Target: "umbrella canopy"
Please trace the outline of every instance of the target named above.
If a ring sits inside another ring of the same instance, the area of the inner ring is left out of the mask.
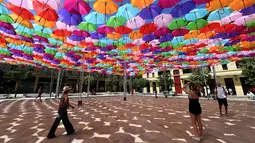
[[[127,21],[126,26],[132,29],[136,29],[139,28],[145,24],[145,20],[140,17],[141,16],[137,16],[133,18],[132,18]]]
[[[71,13],[76,14],[85,15],[89,13],[91,9],[87,2],[86,2],[82,0],[65,0],[64,4],[64,8]]]
[[[118,10],[118,5],[111,0],[97,0],[93,5],[94,10],[100,13],[105,14],[113,14],[117,12]]]
[[[34,17],[32,13],[26,9],[12,4],[11,3],[7,3],[6,6],[8,9],[12,11],[16,14],[25,19],[32,20],[34,20]]]
[[[115,29],[116,33],[123,34],[128,34],[132,32],[132,29],[129,28],[125,26],[120,26],[116,28]]]
[[[171,12],[172,16],[176,18],[181,17],[188,13],[196,7],[196,4],[191,0],[185,0],[185,1],[178,4],[174,6],[174,7]]]
[[[156,37],[160,37],[171,32],[171,30],[170,30],[166,27],[162,27],[158,29],[154,32],[154,34]]]
[[[157,16],[162,12],[162,8],[155,4],[152,4],[146,7],[147,8],[142,9],[139,15],[141,18],[146,19],[153,19]]]
[[[88,31],[89,32],[93,32],[97,30],[96,24],[95,26],[94,24],[87,22],[83,22],[79,24],[78,27],[80,30]]]
[[[126,19],[124,17],[120,16],[112,16],[107,22],[106,24],[107,26],[116,28],[116,27],[124,25],[126,23]]]
[[[171,15],[172,14],[161,14],[157,16],[154,18],[154,23],[159,27],[166,27],[173,19]]]
[[[173,20],[168,26],[168,28],[172,30],[180,28],[188,24],[188,22],[182,18],[180,18]]]
[[[126,18],[127,19],[129,19],[135,17],[139,12],[140,11],[139,8],[133,7],[132,4],[126,4],[120,7],[119,8],[117,14],[116,12],[116,16],[122,16]]]
[[[150,34],[154,32],[155,30],[156,32],[157,26],[156,25],[152,23],[149,23],[144,25],[140,28],[140,32],[143,34]]]
[[[214,21],[219,20],[230,15],[233,11],[233,10],[227,7],[228,8],[218,9],[210,13],[210,15],[208,17],[208,21]]]
[[[186,27],[187,29],[192,30],[197,30],[202,28],[206,26],[208,23],[207,21],[203,19],[198,19],[200,20],[196,20],[189,23]]]
[[[145,8],[146,7],[154,2],[154,0],[131,0],[131,4],[135,7],[141,8]]]
[[[101,25],[103,26],[100,26],[97,30],[98,33],[103,34],[108,34],[113,32],[114,30],[114,28],[113,27],[109,27],[105,25]]]
[[[78,14],[73,14],[69,13],[66,9],[62,8],[59,12],[58,14],[59,16],[59,20],[64,23],[70,26],[72,25],[75,26],[79,25],[82,21],[82,16]]]
[[[203,18],[209,13],[206,9],[202,8],[198,9],[195,9],[191,11],[187,14],[185,15],[185,19],[191,21]]]
[[[236,11],[244,8],[249,7],[255,4],[255,1],[253,0],[241,0],[241,3],[240,0],[235,0],[231,3],[230,3],[229,7],[233,9],[233,10],[237,10]]]
[[[96,12],[93,12],[89,13],[86,17],[85,15],[85,20],[88,22],[95,24],[104,24],[105,22],[105,16],[103,14]]]
[[[179,0],[159,0],[158,3],[159,6],[163,8],[170,8],[177,4],[177,3],[181,1]]]

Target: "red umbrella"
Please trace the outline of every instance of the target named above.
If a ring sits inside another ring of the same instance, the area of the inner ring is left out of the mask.
[[[32,20],[34,20],[34,16],[31,12],[24,8],[14,5],[10,3],[7,3],[6,6],[7,8],[19,16],[25,19]]]
[[[215,29],[215,32],[218,33],[226,32],[229,33],[235,30],[236,29],[236,25],[234,24],[226,24],[224,25],[223,25]]]
[[[106,26],[107,25],[102,25],[104,26],[100,26],[97,30],[98,33],[101,34],[108,34],[114,32],[114,28]]]
[[[37,0],[33,0],[33,6],[36,13],[38,14],[48,9],[52,9],[50,6],[44,3],[41,3],[41,2]]]
[[[74,35],[84,37],[82,36],[86,37],[89,37],[90,35],[87,31],[79,30],[74,30],[73,33]]]
[[[58,36],[62,37],[71,36],[72,32],[62,29],[57,29],[53,31],[53,35],[54,33],[57,37]]]
[[[202,33],[206,33],[210,31],[212,31],[217,28],[220,27],[220,23],[216,22],[212,22],[208,24],[204,27],[200,29],[201,34]]]
[[[180,36],[184,36],[185,34],[189,33],[189,30],[188,30],[184,28],[179,28],[181,29],[177,29],[172,32],[172,35],[176,37]]]
[[[140,29],[140,33],[145,34],[143,35],[147,34],[150,34],[156,31],[157,30],[157,26],[156,25],[152,23],[150,23],[143,25]]]
[[[51,9],[52,8],[48,8],[42,11],[43,12],[38,13],[38,15],[45,19],[49,21],[57,21],[58,19],[58,15],[55,10]]]
[[[154,34],[156,37],[160,37],[167,34],[171,32],[172,31],[168,28],[166,27],[162,27],[160,28],[154,32]]]
[[[129,28],[125,26],[120,26],[116,28],[115,31],[116,33],[123,34],[128,34],[132,32],[132,29]]]
[[[136,45],[131,43],[127,43],[126,45],[125,43],[125,47],[132,48],[130,47],[135,47]]]

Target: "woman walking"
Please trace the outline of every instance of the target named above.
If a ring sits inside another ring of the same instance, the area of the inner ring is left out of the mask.
[[[74,129],[71,123],[68,118],[67,111],[68,108],[71,107],[74,109],[74,106],[70,105],[68,95],[70,88],[67,86],[66,85],[63,89],[63,94],[60,100],[58,112],[58,115],[53,124],[47,137],[50,139],[56,137],[55,134],[55,132],[61,120],[62,120],[63,123],[67,133],[67,135],[73,134],[75,130]]]
[[[199,101],[200,89],[201,88],[193,83],[189,82],[183,87],[182,91],[183,90],[186,94],[187,92],[189,99],[189,109],[191,120],[195,135],[192,139],[199,142],[203,140],[203,126],[201,120],[201,114],[202,112],[201,107]],[[185,88],[189,86],[189,89],[187,89]]]

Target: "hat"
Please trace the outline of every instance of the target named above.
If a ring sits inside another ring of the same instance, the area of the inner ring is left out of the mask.
[[[63,92],[67,91],[71,89],[69,86],[65,86],[63,89]]]

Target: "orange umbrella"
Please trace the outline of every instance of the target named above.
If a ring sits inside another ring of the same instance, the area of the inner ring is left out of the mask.
[[[228,5],[233,1],[235,0],[211,0],[208,4],[207,2],[206,8],[207,6],[207,10],[211,11],[221,8],[223,8]]]
[[[208,39],[216,35],[214,31],[211,32],[203,33],[202,33],[198,35],[198,39]]]
[[[52,21],[49,21],[41,17],[36,15],[35,18],[35,24],[36,22],[39,26],[40,25],[44,27],[51,28],[55,28],[56,26],[56,22]]]
[[[141,34],[139,30],[135,31],[133,31],[133,32],[129,34],[129,38],[133,40],[142,38],[143,36],[142,32]]]
[[[154,2],[154,0],[131,0],[131,4],[135,7],[141,8],[145,8],[146,7]]]
[[[190,39],[195,38],[200,34],[200,30],[190,30],[192,31],[188,31],[190,32],[184,35],[184,39]]]
[[[122,36],[118,33],[112,32],[114,33],[107,34],[107,38],[114,40],[119,40],[121,37]]]
[[[97,0],[93,5],[94,10],[100,13],[105,14],[113,14],[117,12],[118,10],[118,5],[111,0]]]
[[[30,29],[34,28],[33,27],[33,26],[29,20],[25,19],[24,19],[21,17],[15,14],[10,14],[10,17],[15,21],[21,25]]]
[[[238,10],[249,7],[255,4],[255,0],[235,0],[228,6],[234,10]]]

